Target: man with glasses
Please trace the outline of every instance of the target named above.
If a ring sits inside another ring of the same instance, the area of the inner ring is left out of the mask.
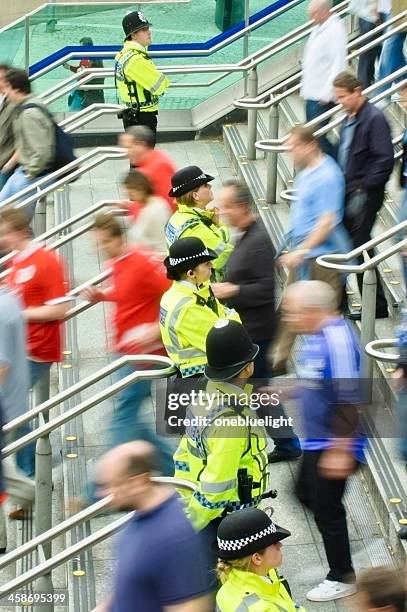
[[[121,100],[128,107],[120,115],[125,129],[132,125],[147,125],[156,135],[159,98],[166,90],[170,83],[169,79],[157,69],[148,54],[147,49],[151,42],[150,24],[142,12],[138,11],[132,11],[123,18],[122,24],[125,35],[124,47],[115,57],[115,80]]]

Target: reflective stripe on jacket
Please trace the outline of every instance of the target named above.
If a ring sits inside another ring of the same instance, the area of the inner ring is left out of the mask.
[[[222,276],[221,271],[225,266],[230,255],[233,250],[233,246],[230,240],[229,232],[227,227],[222,225],[218,226],[212,219],[214,213],[179,204],[178,209],[170,218],[165,227],[165,234],[168,247],[176,240],[180,238],[192,237],[196,237],[202,240],[205,246],[215,251],[218,256],[212,263],[214,269],[217,274],[217,280],[221,280]]]
[[[247,408],[252,390],[252,385],[246,385],[244,389],[237,387],[230,383],[209,381],[202,403],[189,406],[185,420],[186,430],[174,455],[175,476],[188,480],[197,485],[197,489],[194,493],[188,492],[184,494],[187,500],[186,512],[196,529],[201,531],[213,520],[226,512],[249,506],[256,506],[260,503],[262,494],[268,489],[268,479],[267,436],[264,427],[246,423],[246,417],[255,418],[255,414]],[[247,475],[253,479],[251,501],[244,503],[239,499],[238,482],[238,470],[247,470]],[[239,398],[238,405],[234,403],[234,398]]]
[[[232,319],[240,322],[240,318],[236,311],[228,308],[215,299],[208,283],[198,290],[192,283],[175,280],[170,289],[163,295],[160,305],[160,327],[162,340],[168,354],[180,371],[183,378],[202,373],[207,362],[206,355],[206,336],[217,320],[223,318]]]
[[[304,608],[295,603],[292,599],[282,580],[274,569],[270,570],[269,574],[270,582],[251,572],[240,570],[234,568],[230,572],[226,581],[217,593],[216,602],[217,606],[216,608],[217,612],[306,612]]]
[[[147,50],[133,41],[125,41],[123,49],[115,56],[115,73],[116,83],[121,100],[128,106],[138,106],[144,112],[151,112],[158,111],[158,100],[168,87],[170,83],[169,79],[161,72],[157,69],[152,60],[147,54]]]

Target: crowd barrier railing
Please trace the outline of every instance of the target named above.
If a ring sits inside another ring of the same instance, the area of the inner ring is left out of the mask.
[[[109,537],[122,527],[134,517],[135,512],[130,512],[112,522],[108,526],[101,528],[82,540],[66,548],[61,552],[46,559],[43,551],[44,547],[57,537],[62,535],[71,529],[96,516],[100,512],[107,509],[111,505],[112,497],[108,496],[33,539],[7,555],[0,560],[0,568],[4,567],[13,562],[36,550],[41,561],[33,568],[18,576],[4,585],[0,586],[0,596],[3,600],[23,587],[42,577],[46,582],[41,585],[48,589],[45,593],[53,593],[51,571],[76,556],[81,552],[90,548]],[[177,489],[194,491],[196,488],[194,484],[188,481],[173,477],[152,477],[153,482],[170,485]],[[54,610],[61,603],[56,599],[50,605],[49,610]],[[32,601],[35,606],[35,598]]]
[[[131,385],[141,380],[153,380],[166,378],[177,372],[171,360],[164,356],[148,355],[125,355],[116,360],[85,379],[61,392],[52,398],[28,411],[20,417],[6,424],[3,428],[3,433],[9,433],[21,424],[36,418],[39,420],[39,427],[9,444],[3,449],[2,454],[3,459],[15,453],[30,444],[36,441],[35,492],[35,516],[34,521],[36,537],[52,529],[52,449],[50,439],[50,433],[107,399]],[[98,392],[88,399],[50,419],[49,411],[99,381],[115,372],[125,365],[131,364],[135,366],[144,363],[152,364],[158,368],[148,370],[144,369],[135,371]],[[41,577],[41,591],[52,592],[52,580],[50,574]],[[41,544],[45,559],[51,558],[51,546],[49,542]]]
[[[317,258],[317,263],[323,267],[347,274],[352,273],[363,274],[362,306],[361,315],[361,346],[366,346],[374,340],[375,331],[376,295],[377,291],[376,268],[380,263],[407,247],[407,238],[398,241],[372,257],[369,256],[368,251],[388,240],[407,229],[407,221],[403,221],[360,246],[345,254],[335,254],[323,255]],[[373,365],[372,360],[363,356],[363,375],[367,381],[371,381],[373,372]],[[360,256],[364,257],[364,263],[359,264],[347,263]]]

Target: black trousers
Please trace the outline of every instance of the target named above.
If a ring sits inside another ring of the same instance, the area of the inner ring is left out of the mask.
[[[137,114],[126,113],[124,110],[122,117],[123,125],[125,130],[129,127],[133,125],[143,125],[149,127],[153,131],[155,140],[154,141],[154,146],[156,141],[157,124],[157,120],[158,112],[141,112]]]
[[[320,475],[317,465],[323,451],[304,451],[296,485],[296,495],[303,504],[313,512],[317,527],[322,536],[326,555],[329,567],[328,579],[344,582],[354,582],[355,576],[351,558],[349,539],[346,517],[346,512],[342,500],[346,485],[346,479],[340,480],[326,479]]]
[[[349,194],[345,203],[345,209],[344,224],[351,237],[354,248],[358,247],[371,239],[371,231],[376,219],[377,214],[383,204],[384,198],[385,186],[383,185],[366,193],[367,198],[360,214],[350,219],[346,214],[346,207]],[[376,316],[387,313],[387,303],[380,278],[376,268],[377,289],[376,302]],[[363,280],[363,274],[358,274],[357,279],[360,292],[362,296]],[[363,255],[358,258],[358,264],[363,264]],[[374,255],[373,251],[368,251],[370,258]]]

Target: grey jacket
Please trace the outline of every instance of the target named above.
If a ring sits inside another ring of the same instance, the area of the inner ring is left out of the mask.
[[[0,107],[0,170],[11,157],[14,151],[13,119],[13,113],[15,106],[6,100],[4,102]]]
[[[54,125],[44,112],[36,108],[29,108],[25,110],[21,110],[21,106],[32,103],[45,107],[44,103],[40,100],[30,95],[22,102],[16,106],[16,111],[13,117],[13,129],[15,141],[15,148],[18,153],[20,164],[28,175],[32,178],[36,178],[51,167],[55,154],[55,129]]]

